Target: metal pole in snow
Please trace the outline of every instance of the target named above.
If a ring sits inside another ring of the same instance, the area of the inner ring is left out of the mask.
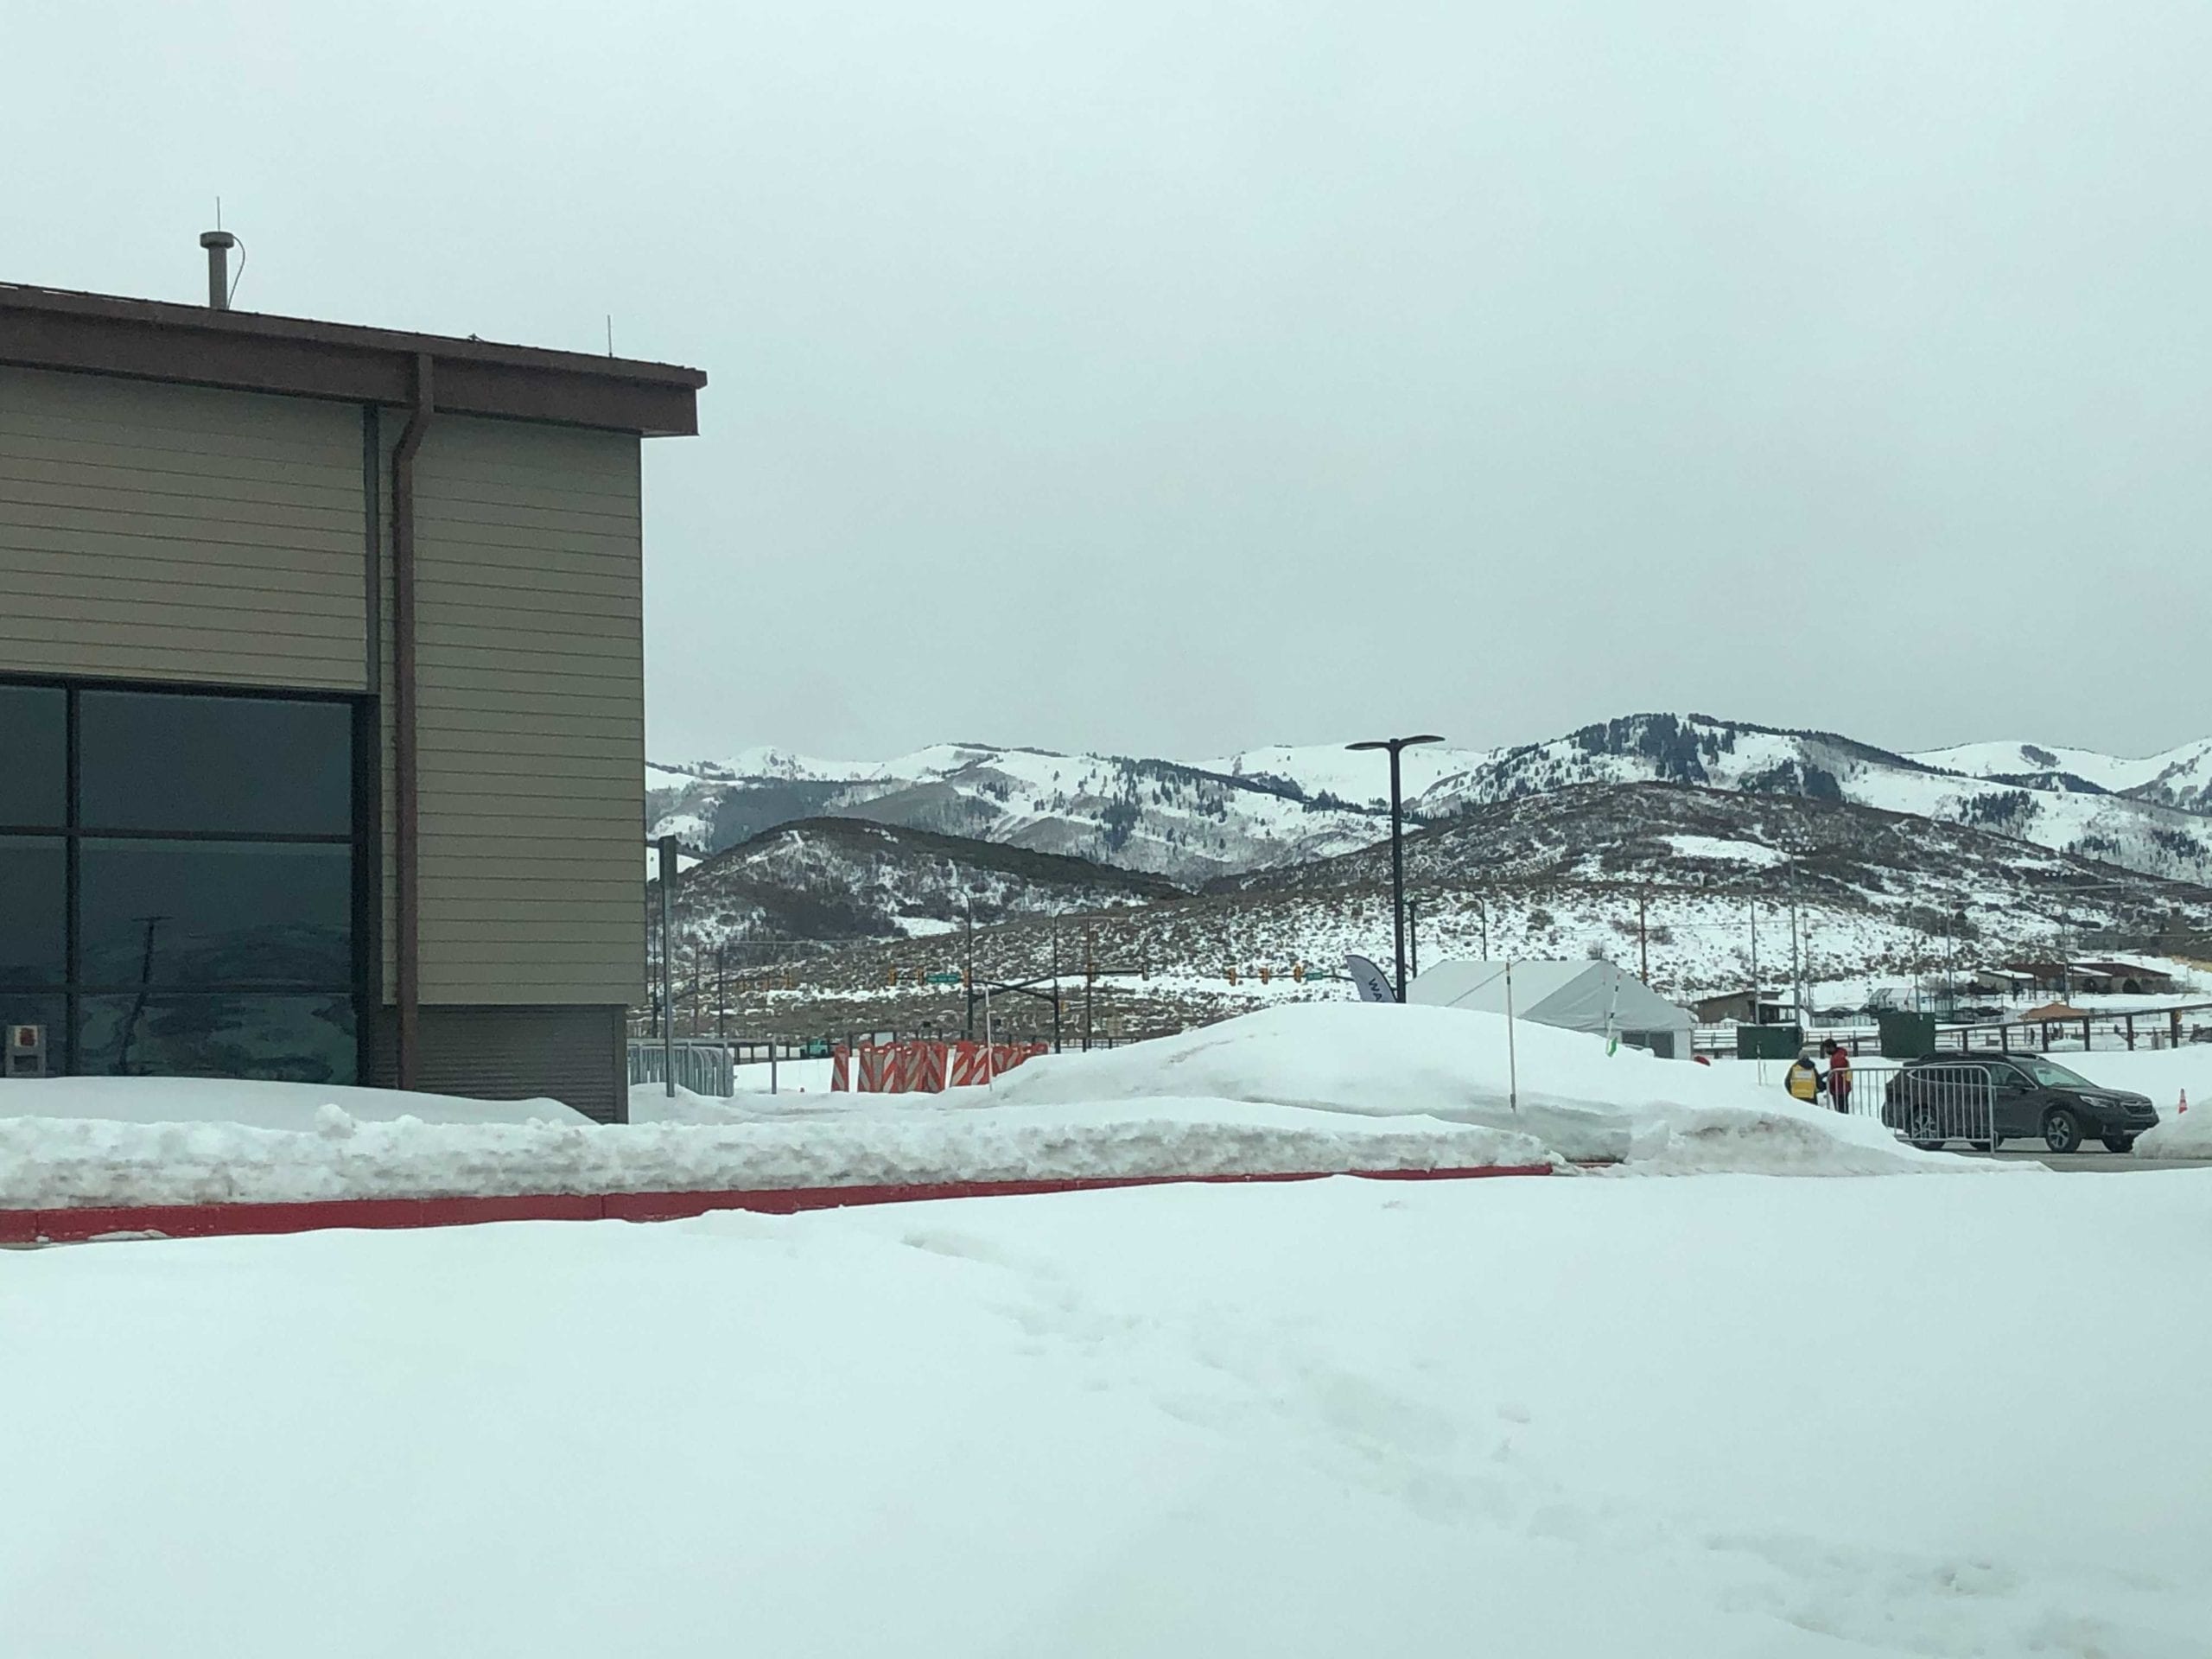
[[[673,1099],[677,1091],[673,1057],[672,965],[674,937],[672,927],[673,892],[677,874],[677,841],[673,836],[664,836],[658,842],[658,871],[661,891],[661,973],[660,998],[663,1012],[661,1029],[666,1097]]]
[[[1793,1011],[1796,1016],[1802,1042],[1807,1026],[1803,994],[1802,970],[1799,938],[1799,927],[1794,860],[1788,866],[1788,894],[1790,936]]]
[[[1391,817],[1392,874],[1395,958],[1395,996],[1399,1003],[1406,1001],[1407,969],[1401,791],[1401,747],[1395,744],[1389,750]]]
[[[1761,1023],[1759,1014],[1760,994],[1758,960],[1757,902],[1755,895],[1750,900],[1750,974],[1752,995],[1751,1022],[1755,1025]]]
[[[1517,1115],[1517,1059],[1514,1026],[1512,978],[1512,964],[1509,960],[1505,969],[1505,997],[1509,1053],[1509,1109]]]

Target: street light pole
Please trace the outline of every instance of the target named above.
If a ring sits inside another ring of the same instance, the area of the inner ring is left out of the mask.
[[[673,1058],[672,958],[674,945],[673,920],[673,897],[679,874],[677,838],[670,836],[660,837],[657,844],[661,905],[661,950],[659,998],[662,1009],[660,1029],[666,1096],[672,1099],[677,1093]]]
[[[1351,752],[1386,750],[1389,756],[1395,1001],[1405,1001],[1407,964],[1400,753],[1405,747],[1444,741],[1440,736],[1433,734],[1357,741],[1347,746]]]

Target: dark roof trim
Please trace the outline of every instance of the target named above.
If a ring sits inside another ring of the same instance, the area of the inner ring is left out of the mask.
[[[648,436],[696,433],[696,395],[707,376],[693,368],[191,306],[0,283],[0,365],[83,372],[397,406],[410,402],[413,360],[420,353],[434,357],[439,410],[628,431]]]

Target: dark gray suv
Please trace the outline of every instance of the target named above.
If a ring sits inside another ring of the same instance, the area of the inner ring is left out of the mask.
[[[2039,1139],[2054,1153],[2072,1153],[2091,1136],[2115,1153],[2131,1151],[2137,1135],[2158,1123],[2158,1115],[2146,1096],[2101,1087],[2044,1057],[1934,1055],[1908,1063],[1885,1086],[1882,1122],[1919,1147],[1932,1149],[1959,1140],[1980,1148],[1993,1148],[2007,1139]]]

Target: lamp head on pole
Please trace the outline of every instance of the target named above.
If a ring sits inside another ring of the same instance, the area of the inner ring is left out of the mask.
[[[1395,753],[1408,747],[1444,742],[1446,739],[1435,734],[1357,741],[1346,745],[1348,752],[1387,751]]]

